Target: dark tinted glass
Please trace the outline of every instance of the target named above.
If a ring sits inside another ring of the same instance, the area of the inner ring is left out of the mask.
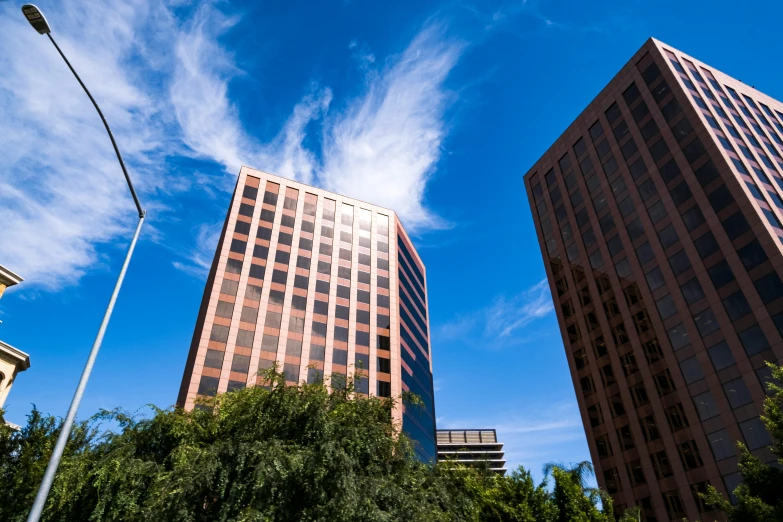
[[[769,348],[769,344],[764,334],[759,325],[755,325],[739,333],[739,337],[746,352],[749,356],[755,355]]]
[[[681,214],[686,227],[690,232],[696,228],[704,222],[704,217],[698,206],[694,206],[689,209]]]
[[[684,250],[680,250],[680,251],[676,253],[669,257],[669,262],[673,271],[676,276],[680,275],[686,271],[691,268],[691,264]]]
[[[275,262],[284,264],[288,265],[290,261],[290,253],[288,252],[278,250],[276,253],[275,258]]]
[[[670,193],[675,204],[679,206],[690,200],[693,196],[686,182],[683,181],[678,185],[670,190]]]
[[[712,232],[707,232],[695,240],[694,239],[694,244],[701,258],[704,259],[710,255],[718,251],[719,247]]]
[[[772,272],[754,281],[756,288],[765,304],[768,304],[782,297],[783,297],[783,283],[777,272]]]
[[[729,346],[724,340],[708,349],[709,356],[716,371],[720,371],[736,363]]]
[[[716,189],[708,195],[708,199],[716,213],[720,212],[724,208],[734,202],[734,199],[725,183]]]
[[[656,290],[665,284],[665,279],[659,267],[655,267],[655,268],[646,273],[645,276],[651,291],[655,291]]]
[[[696,357],[695,356],[684,360],[679,364],[686,384],[690,384],[704,378],[704,374]]]
[[[672,159],[662,166],[659,170],[662,178],[667,184],[676,178],[681,174],[679,167],[676,163],[674,159]]]
[[[751,308],[741,290],[738,291],[730,295],[722,300],[724,306],[731,320],[734,321],[750,313],[751,313]]]
[[[703,337],[719,329],[719,326],[714,314],[710,309],[706,309],[698,314],[693,316],[693,319],[702,337]]]
[[[668,248],[672,246],[678,242],[679,238],[675,229],[673,225],[669,225],[658,233],[661,243],[664,249]]]
[[[718,289],[735,280],[735,277],[728,263],[725,259],[723,259],[708,269],[708,273],[716,289]]]
[[[611,255],[613,256],[622,251],[623,247],[622,241],[619,235],[615,235],[607,241],[607,246]]]
[[[717,170],[712,162],[713,161],[709,161],[695,171],[697,179],[702,187],[706,187],[711,182],[719,177]]]
[[[655,302],[662,319],[666,319],[672,316],[677,313],[677,309],[675,304],[671,295],[668,295]]]
[[[730,239],[734,240],[751,228],[741,211],[738,211],[722,221],[723,227]]]
[[[758,241],[755,239],[750,243],[738,250],[738,252],[740,259],[747,270],[751,270],[769,259],[768,258],[763,248]]]
[[[681,290],[686,301],[690,305],[705,297],[701,286],[696,278],[694,278],[681,285]]]

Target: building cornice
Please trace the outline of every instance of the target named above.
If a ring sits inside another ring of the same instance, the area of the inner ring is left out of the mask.
[[[30,366],[30,359],[28,354],[19,350],[8,344],[0,340],[0,353],[9,357],[16,362],[18,371],[26,371]]]
[[[4,285],[8,287],[15,285],[23,281],[22,277],[1,265],[0,266],[0,284]]]

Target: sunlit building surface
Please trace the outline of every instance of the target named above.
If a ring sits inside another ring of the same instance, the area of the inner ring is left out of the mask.
[[[359,392],[388,398],[409,390],[420,398],[423,406],[398,405],[392,417],[415,442],[419,458],[431,462],[436,460],[435,427],[425,268],[394,211],[245,167],[242,167],[206,285],[177,403],[190,410],[198,398],[262,383],[259,371],[277,364],[289,383],[324,381],[336,387],[355,374]]]

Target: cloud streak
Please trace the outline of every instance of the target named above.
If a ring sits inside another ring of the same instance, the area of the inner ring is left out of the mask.
[[[34,33],[13,4],[0,7],[0,68],[0,111],[4,114],[0,124],[0,221],[3,225],[0,244],[4,264],[21,273],[30,282],[48,290],[77,282],[87,269],[101,261],[97,247],[129,232],[134,220],[133,206],[111,145],[90,102],[47,39]],[[136,43],[135,34],[159,34],[171,21],[148,11],[146,4],[137,1],[114,5],[76,6],[65,12],[53,5],[51,18],[57,21],[58,42],[101,104],[137,182],[146,192],[165,187],[165,182],[157,178],[156,166],[167,144],[167,123],[154,101],[155,91],[138,85],[137,76],[157,66],[151,63],[138,67],[126,66],[128,55],[147,53],[145,43]],[[84,19],[101,19],[101,23],[84,23]],[[150,45],[154,37],[144,41]]]
[[[392,59],[385,69],[369,74],[367,92],[349,104],[345,111],[329,121],[324,140],[324,164],[318,178],[325,188],[394,209],[412,231],[443,227],[445,223],[424,206],[426,184],[435,171],[447,129],[444,115],[456,96],[444,87],[446,79],[456,64],[464,47],[463,43],[445,37],[445,27],[435,24],[426,27],[417,35],[401,55]]]
[[[455,319],[436,328],[436,334],[439,341],[459,339],[477,346],[495,348],[499,348],[527,342],[529,338],[517,335],[519,330],[548,315],[554,310],[547,280],[545,279],[511,298],[503,296],[498,297],[487,307],[459,316]]]
[[[42,6],[56,26],[57,40],[99,102],[113,130],[149,214],[146,239],[171,240],[158,228],[178,202],[176,195],[194,190],[205,194],[231,191],[238,168],[244,164],[396,209],[412,232],[444,227],[445,223],[425,206],[426,186],[435,171],[448,130],[444,116],[457,97],[444,86],[465,45],[447,37],[445,26],[427,25],[399,55],[390,56],[378,66],[368,49],[360,66],[367,80],[355,97],[335,105],[331,88],[315,84],[303,86],[303,95],[273,137],[265,142],[247,132],[231,91],[231,81],[245,74],[222,41],[241,21],[206,1],[193,7],[140,0],[119,0],[109,5],[46,4]],[[83,275],[107,262],[107,247],[125,245],[134,224],[133,208],[109,142],[91,105],[50,44],[29,27],[14,4],[0,5],[0,107],[2,111],[0,153],[0,248],[4,264],[24,275],[29,284],[51,291],[77,283]],[[184,248],[174,265],[193,274],[202,274],[218,227],[209,221],[192,226],[191,248]],[[170,166],[184,157],[221,167],[218,172],[201,166],[198,175]],[[319,143],[317,152],[304,144]]]

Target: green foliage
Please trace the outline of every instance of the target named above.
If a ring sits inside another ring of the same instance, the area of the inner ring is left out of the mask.
[[[751,454],[745,445],[739,441],[740,456],[739,463],[742,482],[733,492],[738,501],[734,506],[713,487],[709,487],[707,494],[703,496],[708,504],[725,512],[731,522],[783,522],[783,469],[766,464]],[[761,418],[774,441],[771,450],[778,458],[778,463],[783,465],[783,387],[771,383],[770,387],[771,395],[766,398],[764,405],[765,414]],[[773,377],[778,383],[783,382],[783,366],[777,366],[771,363],[767,363],[772,370]]]
[[[554,483],[550,492],[546,480],[536,486],[529,472],[521,468],[504,478],[447,464],[432,467],[414,459],[411,443],[390,420],[394,399],[355,396],[350,380],[344,389],[329,393],[321,383],[285,387],[283,375],[272,370],[267,373],[270,386],[251,388],[219,396],[191,412],[155,409],[148,418],[138,418],[119,410],[102,412],[76,426],[55,479],[43,517],[44,521],[398,521],[482,521],[499,522],[614,521],[610,502],[599,509],[599,492],[585,488],[584,476],[590,465],[579,464],[580,472],[553,466],[550,470]],[[26,425],[20,432],[0,425],[0,520],[12,522],[25,520],[60,429],[60,422],[33,409]],[[114,429],[101,431],[107,424]]]

